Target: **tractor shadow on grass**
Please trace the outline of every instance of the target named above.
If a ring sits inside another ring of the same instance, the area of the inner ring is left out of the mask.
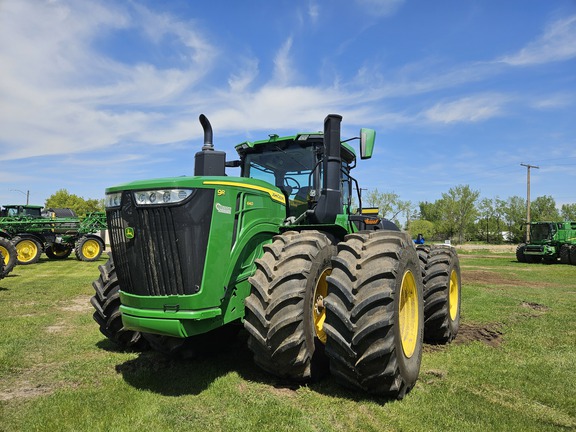
[[[147,390],[167,396],[198,395],[209,387],[219,378],[231,373],[236,373],[251,381],[266,382],[268,378],[264,372],[260,372],[253,363],[252,356],[246,345],[246,337],[242,331],[235,341],[217,350],[208,350],[197,355],[184,358],[180,356],[171,356],[152,350],[140,352],[136,358],[117,365],[115,370],[121,374],[126,382],[137,388]],[[113,345],[104,340],[99,347],[108,350],[114,350]]]
[[[295,396],[300,387],[306,387],[315,392],[332,397],[356,401],[373,401],[382,404],[395,399],[380,398],[343,388],[328,374],[319,381],[303,384],[275,377],[261,370],[254,362],[246,341],[248,335],[242,330],[233,343],[214,352],[209,352],[190,358],[172,357],[153,350],[140,352],[137,357],[117,365],[116,370],[126,382],[136,388],[150,391],[166,396],[199,395],[220,378],[230,374],[237,374],[243,381],[264,384],[270,393],[286,397]],[[119,352],[107,339],[98,343],[99,348],[113,352]]]

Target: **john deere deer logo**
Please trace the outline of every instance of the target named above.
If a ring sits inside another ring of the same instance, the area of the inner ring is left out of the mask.
[[[126,227],[125,230],[125,237],[128,239],[133,239],[135,235],[135,233],[134,228],[130,227]]]

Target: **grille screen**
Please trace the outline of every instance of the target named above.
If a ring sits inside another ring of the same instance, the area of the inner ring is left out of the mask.
[[[197,189],[185,203],[177,206],[157,207],[136,207],[131,192],[123,192],[121,209],[109,211],[107,215],[113,256],[118,277],[122,291],[143,296],[153,296],[195,294],[200,289],[208,239],[214,193],[213,189]]]

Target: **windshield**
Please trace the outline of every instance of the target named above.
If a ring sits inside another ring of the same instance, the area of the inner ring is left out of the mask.
[[[314,170],[319,177],[320,167],[317,163],[314,146],[305,146],[295,143],[289,146],[272,143],[265,146],[258,152],[246,154],[243,172],[243,176],[263,180],[280,188],[287,198],[289,205],[289,214],[296,217],[307,210],[311,191],[315,189]]]
[[[530,232],[532,241],[542,241],[546,240],[551,239],[555,231],[551,224],[533,224],[530,229]]]

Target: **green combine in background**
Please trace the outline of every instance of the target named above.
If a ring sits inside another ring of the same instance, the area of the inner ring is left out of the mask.
[[[576,221],[548,222],[535,222],[531,223],[529,228],[530,236],[530,240],[517,246],[516,255],[518,262],[535,263],[544,262],[550,264],[560,262],[564,264],[569,264],[576,265]]]

